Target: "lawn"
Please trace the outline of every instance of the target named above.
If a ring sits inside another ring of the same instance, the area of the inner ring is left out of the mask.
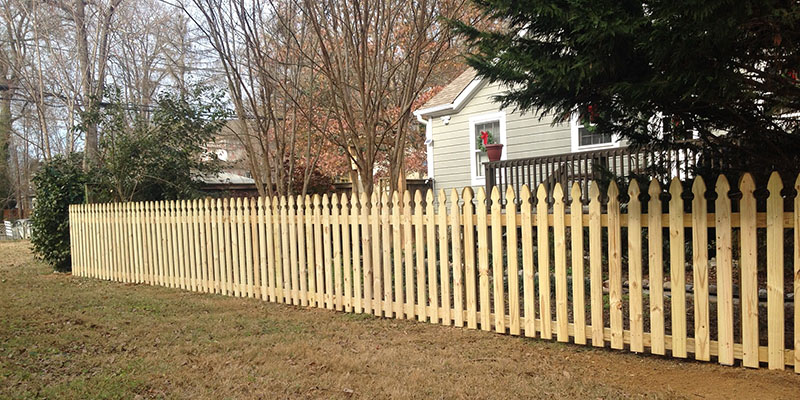
[[[305,308],[156,287],[91,280],[55,273],[32,258],[27,242],[0,242],[0,398],[499,398],[629,398],[800,398],[800,376],[788,371],[752,370],[583,347],[427,324]]]

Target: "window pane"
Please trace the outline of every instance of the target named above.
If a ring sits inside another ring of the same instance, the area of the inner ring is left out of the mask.
[[[476,151],[475,154],[476,160],[476,164],[475,169],[476,167],[475,175],[479,177],[484,177],[484,168],[483,163],[489,161],[487,153],[482,151]]]
[[[483,123],[475,124],[475,128],[476,140],[480,140],[480,132],[485,131],[490,132],[494,139],[494,143],[500,143],[500,136],[499,121],[490,121]]]
[[[605,144],[611,143],[612,139],[610,134],[604,134],[597,132],[592,132],[584,127],[579,127],[579,144],[582,146]]]

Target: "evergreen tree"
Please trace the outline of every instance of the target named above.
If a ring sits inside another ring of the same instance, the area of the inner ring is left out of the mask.
[[[483,78],[508,85],[508,91],[497,98],[503,105],[523,111],[551,112],[563,123],[575,111],[595,124],[600,132],[620,134],[634,145],[658,147],[702,147],[707,155],[727,162],[727,170],[765,172],[773,169],[796,172],[800,164],[800,5],[798,1],[653,0],[638,1],[620,0],[474,0],[487,16],[499,22],[494,29],[481,30],[458,21],[450,22],[473,46],[467,61]],[[684,141],[694,136],[700,137],[698,142]]]

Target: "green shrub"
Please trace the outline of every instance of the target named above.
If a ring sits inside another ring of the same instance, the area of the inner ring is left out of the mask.
[[[65,272],[71,270],[68,208],[70,204],[82,203],[84,199],[84,183],[86,183],[86,176],[81,167],[82,154],[73,154],[69,156],[57,156],[42,165],[32,180],[35,186],[36,204],[31,218],[32,226],[31,240],[34,252],[38,258],[52,265],[55,270]]]

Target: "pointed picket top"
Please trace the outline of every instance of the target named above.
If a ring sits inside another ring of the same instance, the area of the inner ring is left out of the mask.
[[[438,193],[437,198],[442,205],[443,203],[446,208],[447,197],[446,193],[444,189],[439,189]]]
[[[378,192],[373,191],[369,199],[369,203],[373,206],[372,207],[373,210],[378,207],[379,203],[379,197],[377,193]]]
[[[638,181],[634,179],[630,182],[628,189],[628,194],[630,198],[630,202],[639,201],[639,197],[641,193],[641,192]]]
[[[351,192],[350,201],[352,208],[353,215],[358,213],[359,201],[357,194],[355,192]]]
[[[485,204],[486,198],[486,194],[485,190],[483,186],[480,186],[478,190],[476,198],[477,201],[479,206],[483,206],[484,210],[485,209],[486,203]]]
[[[728,194],[730,190],[730,186],[728,181],[725,175],[720,175],[717,179],[715,192],[716,192],[718,196],[718,200],[723,198],[727,200],[728,198]]]
[[[272,201],[273,213],[275,216],[279,215],[280,211],[280,201],[278,197],[274,195],[273,196]]]
[[[618,200],[619,194],[620,194],[618,186],[616,182],[616,180],[612,179],[609,184],[608,190],[607,192],[609,200],[609,202]]]
[[[414,197],[415,207],[417,207],[421,209],[422,195],[419,189],[416,189]]]
[[[563,203],[564,201],[564,191],[562,186],[561,183],[557,182],[554,187],[553,193],[553,197],[555,202]]]
[[[322,213],[326,215],[329,211],[329,199],[327,193],[323,193],[321,201],[322,209]]]
[[[399,210],[402,206],[400,203],[400,197],[399,192],[395,191],[392,193],[392,197],[391,199],[393,206],[395,210]]]
[[[426,201],[426,206],[428,205],[432,205],[433,200],[434,198],[433,191],[432,189],[428,189],[426,192],[425,203]]]
[[[661,186],[658,180],[654,178],[653,178],[650,183],[648,189],[648,195],[650,196],[651,200],[656,199],[654,200],[658,200],[661,193]]]
[[[701,176],[697,176],[694,181],[692,187],[692,191],[694,195],[695,199],[697,199],[702,198],[705,194],[706,190],[706,186],[702,177]]]
[[[348,194],[342,193],[340,203],[343,208],[347,207],[349,207],[350,200],[347,195]],[[348,208],[348,212],[349,210],[349,208]]]
[[[681,195],[682,195],[683,189],[681,182],[678,177],[674,177],[670,182],[669,188],[669,192],[672,196],[672,200],[679,199],[680,199]]]
[[[260,210],[263,208],[264,204],[264,198],[261,196],[259,196],[257,202],[258,209]],[[206,208],[208,205],[207,204],[206,202]],[[207,199],[206,201],[208,201]]]
[[[332,193],[329,200],[330,204],[330,213],[334,216],[338,215],[339,211],[338,204],[338,196]],[[324,200],[323,198],[323,202],[324,204]]]
[[[306,206],[306,205],[304,197],[301,195],[297,195],[296,197],[296,201],[297,209],[298,213],[303,212],[304,214]]]
[[[599,201],[600,191],[599,184],[598,182],[593,180],[590,184],[589,194],[589,198],[590,202],[592,202]]]
[[[740,191],[744,194],[747,193],[751,195],[755,190],[755,181],[750,173],[745,173],[742,177],[739,184]]]
[[[775,196],[779,199],[782,193],[780,193],[783,188],[783,183],[781,178],[777,171],[773,171],[770,176],[768,183],[767,188],[769,192],[769,197],[772,198]]]
[[[515,191],[512,185],[508,185],[506,191],[506,200],[507,204],[516,204],[515,202],[516,198]]]
[[[539,184],[537,190],[536,196],[539,202],[543,202],[546,201],[547,193],[547,191],[544,184]]]
[[[410,207],[411,199],[411,195],[409,191],[407,190],[405,190],[403,196],[403,202],[405,207]]]
[[[246,196],[243,200],[243,205],[245,209],[249,210],[250,208],[250,199],[247,197]],[[290,200],[291,202],[291,197]]]
[[[465,203],[469,201],[470,203],[474,197],[474,192],[472,188],[468,186],[462,189],[462,198]],[[798,182],[800,182],[800,175],[798,178]]]
[[[456,189],[452,188],[450,191],[450,193],[451,209],[454,210],[458,209],[459,201],[458,193]]]
[[[574,204],[577,199],[578,204],[582,200],[582,196],[580,184],[578,182],[574,182],[570,191],[570,196]]]
[[[321,202],[321,198],[320,198],[319,194],[314,194],[313,197],[313,203],[314,209],[318,214],[319,212]]]
[[[492,207],[494,208],[495,206],[499,207],[500,205],[500,194],[499,190],[497,186],[493,186],[492,190],[491,191],[491,195]]]
[[[525,205],[529,206],[531,197],[531,192],[527,184],[525,184],[521,187],[520,194],[520,201],[523,206]]]
[[[381,202],[380,202],[383,209],[388,210],[389,202],[389,197],[385,191],[382,191],[381,196]]]

